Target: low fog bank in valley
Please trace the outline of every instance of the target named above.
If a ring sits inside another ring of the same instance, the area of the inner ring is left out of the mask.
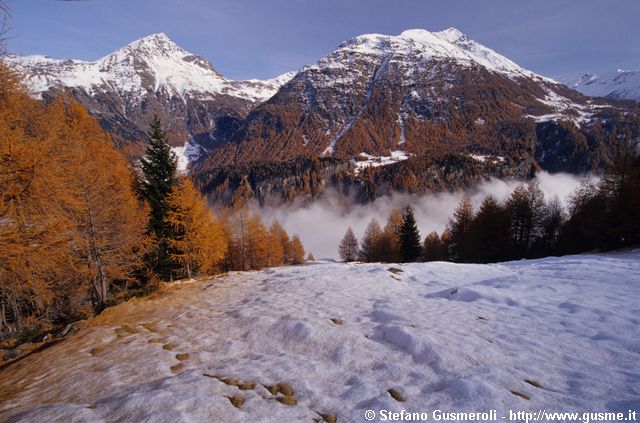
[[[368,204],[359,204],[337,193],[329,193],[322,198],[309,204],[294,204],[277,207],[265,207],[257,211],[267,223],[278,218],[289,234],[298,233],[307,251],[313,253],[316,258],[338,258],[338,244],[348,227],[352,228],[359,240],[373,216],[378,219],[382,227],[393,208],[401,209],[409,205],[413,207],[422,238],[432,231],[442,232],[459,201],[464,197],[466,191],[457,191],[416,195],[398,193],[382,197]],[[597,181],[596,176],[577,176],[563,173],[555,174],[542,172],[535,176],[547,200],[557,195],[564,206],[568,196],[585,180]],[[515,187],[524,182],[519,180],[501,180],[492,177],[467,192],[474,205],[478,206],[486,196],[491,194],[500,201],[506,200]]]

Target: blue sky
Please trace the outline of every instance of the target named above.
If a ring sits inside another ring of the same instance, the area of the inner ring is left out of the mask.
[[[9,47],[16,54],[35,54],[91,60],[96,59],[140,37],[157,32],[164,32],[185,49],[205,57],[226,76],[235,79],[272,77],[315,61],[335,48],[341,41],[363,33],[397,34],[408,28],[439,30],[453,26],[531,70],[557,78],[573,77],[587,71],[595,73],[618,69],[640,69],[640,32],[637,27],[640,16],[640,0],[318,0],[96,0],[74,1],[38,0],[7,0],[13,11]]]

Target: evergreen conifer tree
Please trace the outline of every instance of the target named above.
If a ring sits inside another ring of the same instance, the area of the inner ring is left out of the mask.
[[[518,258],[527,256],[531,247],[540,235],[545,206],[544,195],[537,182],[530,182],[527,186],[521,185],[515,188],[506,203],[506,209],[509,216],[511,233],[511,240],[514,251]]]
[[[491,194],[483,200],[483,201],[477,213],[467,228],[466,241],[470,242],[467,248],[462,249],[464,261],[478,262],[480,263],[495,262],[508,259],[510,254],[509,241],[509,219],[505,207],[500,204]]]
[[[168,239],[172,238],[172,226],[166,222],[166,218],[170,208],[169,197],[178,181],[177,174],[177,161],[167,141],[166,135],[162,128],[159,118],[156,115],[150,125],[151,129],[149,133],[150,140],[145,155],[141,160],[142,180],[140,184],[142,197],[146,200],[150,208],[149,232],[156,237],[157,247],[152,257],[148,257],[154,269],[162,278],[169,279],[172,275],[172,271],[174,266],[169,258],[170,254]]]
[[[400,228],[400,254],[403,262],[413,262],[419,259],[422,253],[421,242],[421,238],[417,226],[412,208],[409,205],[405,210]]]

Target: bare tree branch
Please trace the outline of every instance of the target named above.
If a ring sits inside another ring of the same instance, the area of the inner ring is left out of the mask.
[[[11,29],[9,22],[11,15],[11,10],[6,1],[0,0],[0,57],[3,57],[8,54],[7,43],[7,35]]]

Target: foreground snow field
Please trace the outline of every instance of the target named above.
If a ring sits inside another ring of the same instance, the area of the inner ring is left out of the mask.
[[[384,410],[431,413],[435,409],[453,412],[497,410],[498,418],[509,410],[588,411],[640,410],[640,251],[624,253],[574,256],[486,265],[427,263],[405,265],[321,263],[247,273],[234,273],[211,280],[179,283],[150,298],[121,304],[89,322],[89,327],[63,342],[28,358],[0,372],[0,421],[50,422],[54,421],[243,422],[310,422],[334,414],[339,422],[364,422],[364,410]],[[283,381],[293,389],[293,396],[273,395],[266,387]]]

